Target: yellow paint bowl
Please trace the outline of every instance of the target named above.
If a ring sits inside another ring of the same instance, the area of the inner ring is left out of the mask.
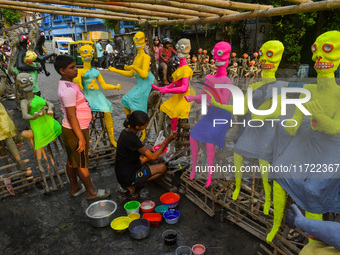
[[[111,228],[118,232],[119,233],[124,232],[128,229],[129,225],[131,222],[132,221],[130,217],[124,216],[122,216],[115,219],[111,222]]]
[[[128,216],[132,221],[140,218],[140,214],[138,213],[131,213],[133,214],[129,214]]]

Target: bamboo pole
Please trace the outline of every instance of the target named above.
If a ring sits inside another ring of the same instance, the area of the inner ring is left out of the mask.
[[[166,10],[167,12],[179,14],[196,16],[201,17],[201,16],[208,17],[212,17],[217,15],[215,14],[214,14],[185,9],[178,8],[167,6],[166,7],[161,5],[152,4],[136,3],[116,2],[108,2],[108,4],[116,6],[123,6],[131,8],[142,9],[147,10],[158,11],[162,11]]]
[[[134,9],[126,7],[120,6],[115,6],[104,4],[106,5],[102,4],[88,3],[91,1],[81,0],[75,2],[71,0],[27,0],[24,2],[35,2],[39,3],[56,4],[67,5],[83,7],[88,8],[104,9],[105,10],[121,12],[141,15],[156,16],[174,18],[179,18],[184,19],[198,17],[195,15],[196,16],[188,15],[183,15],[172,13],[166,12],[163,7],[163,11],[157,12],[156,11],[144,10]]]
[[[13,1],[4,0],[0,0],[0,4],[8,4],[12,6],[20,6],[29,8],[28,10],[30,10],[30,8],[36,8],[47,10],[53,10],[64,11],[77,12],[95,14],[114,16],[120,16],[130,18],[137,19],[137,17],[130,17],[134,15],[125,14],[121,14],[119,13],[116,15],[111,12],[107,11],[89,10],[85,9],[71,8],[57,6],[45,5],[30,3],[19,2]]]
[[[232,9],[254,10],[260,10],[264,9],[273,8],[273,6],[271,5],[266,5],[256,4],[237,2],[230,1],[212,0],[186,0],[184,1],[187,3],[203,5],[216,7]],[[181,2],[185,0],[170,0],[172,1]],[[129,1],[131,0],[127,0],[125,1]],[[121,0],[124,1],[126,0]]]
[[[192,10],[201,12],[210,13],[217,15],[224,15],[240,13],[237,11],[235,11],[218,8],[209,6],[203,5],[192,4],[184,2],[180,2],[164,0],[117,0],[120,2],[125,2],[123,3],[130,2],[137,3],[150,4],[154,4],[179,8],[184,9]],[[96,1],[100,1],[98,0],[93,0]]]
[[[12,9],[26,11],[38,12],[43,13],[56,14],[60,15],[77,16],[93,18],[108,19],[116,20],[133,21],[140,21],[139,19],[135,18],[129,18],[113,16],[106,15],[92,14],[79,12],[59,11],[55,10],[51,10],[35,8],[30,8],[18,6],[4,4],[0,4],[0,8],[8,9]]]
[[[314,1],[308,0],[285,0],[288,2],[292,2],[297,4],[306,3],[310,3]]]
[[[335,9],[340,8],[340,0],[327,0],[327,1],[308,3],[297,5],[288,6],[282,7],[278,7],[270,9],[264,10],[259,10],[251,12],[246,12],[238,14],[226,15],[219,17],[209,17],[201,19],[200,18],[190,19],[183,20],[185,19],[162,21],[149,21],[149,25],[174,25],[183,24],[187,25],[202,24],[212,23],[227,22],[263,17],[278,16],[284,15],[288,15],[300,13],[310,12],[326,10],[331,10]],[[146,22],[140,22],[140,24],[144,24]]]

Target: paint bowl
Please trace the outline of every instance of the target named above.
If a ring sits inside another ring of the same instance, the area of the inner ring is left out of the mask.
[[[150,213],[151,212],[155,209],[155,205],[156,205],[154,201],[150,200],[145,200],[147,201],[142,202],[140,207],[142,211],[142,212],[146,213]]]
[[[110,200],[101,200],[93,203],[89,205],[85,212],[87,216],[90,220],[92,226],[97,227],[104,227],[109,226],[111,221],[112,221],[114,213],[117,209],[117,205],[114,201]]]
[[[140,218],[140,214],[138,213],[132,213],[128,215],[128,216],[132,221]]]
[[[144,213],[142,218],[145,219],[149,220],[150,222],[151,227],[156,227],[160,226],[160,224],[162,220],[162,214],[158,213]]]
[[[137,219],[130,223],[129,227],[128,227],[130,234],[131,237],[135,239],[142,239],[148,236],[150,232],[150,223],[148,220],[144,219]]]
[[[125,202],[124,208],[126,211],[127,215],[134,213],[139,213],[140,203],[141,202],[135,201],[130,201],[126,203]]]
[[[205,253],[206,249],[204,245],[200,244],[197,244],[193,246],[192,249],[193,255],[203,255]]]
[[[192,251],[190,247],[186,246],[179,246],[176,250],[175,254],[178,255],[191,255],[192,253]]]
[[[168,245],[172,245],[176,243],[177,241],[177,232],[175,230],[169,229],[171,230],[167,230],[163,232],[162,236],[165,244]]]
[[[180,212],[178,210],[172,209],[170,209],[164,213],[163,216],[164,217],[166,222],[169,224],[176,224],[178,221],[180,216]]]
[[[162,213],[162,214],[168,210],[169,208],[167,206],[163,205],[160,205],[156,207],[155,210],[157,213]]]
[[[153,145],[153,150],[154,152],[158,150],[161,146],[163,144],[159,144],[154,146]],[[165,156],[168,150],[168,147],[166,147],[162,153],[161,156]]]
[[[160,201],[166,206],[170,209],[177,207],[178,203],[179,205],[180,195],[178,194],[173,192],[169,192],[164,194],[160,197]]]
[[[122,216],[115,219],[111,222],[111,228],[115,230],[117,233],[121,233],[126,231],[128,229],[130,222],[131,224],[132,219],[126,216]]]

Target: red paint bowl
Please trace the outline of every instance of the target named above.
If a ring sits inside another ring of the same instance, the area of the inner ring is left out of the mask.
[[[179,205],[180,195],[178,194],[173,192],[169,192],[164,194],[160,197],[160,201],[166,206],[170,209],[177,207],[178,203]]]

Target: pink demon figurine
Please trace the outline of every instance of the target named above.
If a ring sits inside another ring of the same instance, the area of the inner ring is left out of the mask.
[[[213,127],[214,119],[225,119],[229,121],[231,117],[231,113],[223,109],[210,105],[208,109],[207,115],[203,116],[194,127],[190,133],[190,141],[193,165],[191,174],[190,175],[190,179],[194,179],[198,153],[199,149],[197,140],[198,141],[206,143],[207,160],[209,172],[206,187],[209,187],[211,181],[212,173],[209,167],[214,165],[215,153],[215,145],[223,149],[224,148],[225,136],[229,125],[217,125]],[[230,44],[226,42],[218,42],[215,46],[212,52],[213,57],[217,70],[216,74],[206,76],[206,80],[200,95],[194,96],[186,96],[187,102],[194,101],[197,103],[201,103],[203,94],[206,94],[209,103],[212,95],[216,101],[227,105],[231,94],[230,90],[226,89],[215,89],[214,84],[232,84],[231,80],[227,77],[226,67],[228,66],[231,48]]]
[[[193,73],[192,69],[187,65],[186,58],[191,50],[190,40],[186,39],[180,39],[177,44],[176,48],[178,52],[178,56],[180,61],[180,64],[177,70],[172,74],[173,80],[172,84],[164,87],[158,87],[152,84],[152,89],[158,90],[162,93],[171,93],[175,94],[161,105],[160,110],[168,115],[171,119],[171,130],[173,131],[177,130],[177,123],[179,118],[184,119],[189,118],[190,108],[190,104],[183,97],[190,94],[189,81],[192,77]]]

